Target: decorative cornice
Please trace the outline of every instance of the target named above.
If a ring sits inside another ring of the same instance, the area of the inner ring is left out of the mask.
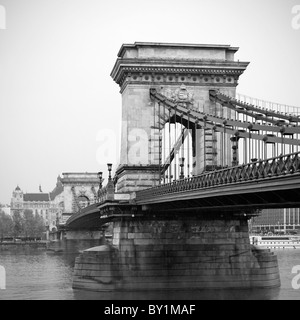
[[[141,86],[139,85],[150,86],[168,86],[168,85],[180,87],[183,84],[190,87],[198,87],[196,86],[206,87],[204,86],[211,87],[220,88],[225,86],[228,87],[236,87],[238,83],[239,75],[233,73],[225,74],[202,74],[192,75],[191,77],[183,75],[177,76],[173,74],[170,74],[165,77],[161,77],[159,74],[154,76],[150,76],[147,74],[143,74],[143,76],[138,76],[131,73],[129,74],[124,74],[124,75],[120,82],[121,94],[128,85],[134,85]]]
[[[220,86],[233,87],[237,86],[239,77],[244,71],[244,68],[186,68],[166,67],[162,68],[154,67],[139,67],[121,66],[115,80],[119,85],[122,93],[128,84],[147,85],[174,85],[179,86],[182,84],[189,86],[212,86],[218,87]]]
[[[192,44],[172,43],[136,42],[133,44],[123,44],[118,54],[118,57],[111,73],[111,77],[120,87],[122,93],[128,84],[150,85],[180,85],[184,83],[185,85],[212,86],[224,86],[229,87],[236,86],[240,75],[244,72],[249,64],[249,62],[234,61],[234,55],[239,48],[226,45]]]
[[[204,75],[217,75],[222,76],[233,75],[240,76],[244,72],[245,68],[240,66],[235,68],[233,67],[229,68],[215,67],[214,68],[208,67],[192,67],[194,68],[180,66],[176,67],[165,67],[143,66],[125,66],[121,65],[118,69],[114,75],[115,82],[122,86],[122,81],[123,83],[125,77],[130,76],[141,77],[145,76],[147,81],[150,77],[160,76],[160,78],[171,76],[179,77],[184,76],[189,77],[197,75],[200,77]]]

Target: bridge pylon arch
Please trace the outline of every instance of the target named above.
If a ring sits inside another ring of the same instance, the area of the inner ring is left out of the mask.
[[[161,179],[160,174],[162,164],[160,134],[160,121],[166,116],[156,101],[151,98],[149,94],[152,88],[178,103],[184,103],[207,113],[222,116],[225,112],[227,117],[231,117],[235,114],[231,109],[226,110],[211,101],[209,91],[214,89],[234,98],[240,75],[245,71],[249,63],[234,60],[234,55],[239,49],[228,45],[203,45],[152,43],[137,42],[133,44],[124,44],[119,51],[117,60],[111,73],[112,78],[119,85],[122,96],[122,129],[120,163],[117,172],[117,192],[134,192],[158,185]],[[193,134],[193,171],[195,175],[222,165],[232,165],[232,154],[228,154],[226,159],[221,159],[221,151],[224,140],[220,133],[215,133],[210,129],[199,127]],[[227,136],[226,146],[231,143]]]

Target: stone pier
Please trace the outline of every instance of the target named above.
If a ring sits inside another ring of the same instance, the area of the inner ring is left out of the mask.
[[[114,222],[114,230],[112,243],[84,251],[76,260],[74,275],[73,288],[101,291],[120,290],[136,291],[141,290],[215,289],[234,288],[268,288],[280,286],[280,281],[277,261],[277,257],[268,250],[260,250],[250,245],[247,220],[234,218],[224,219],[215,218],[211,219],[195,217],[163,220],[151,220],[143,219]]]

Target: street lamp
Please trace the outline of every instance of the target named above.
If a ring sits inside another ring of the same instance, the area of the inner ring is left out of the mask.
[[[180,179],[184,179],[184,164],[185,158],[183,157],[179,159],[180,163]]]
[[[109,173],[109,179],[107,180],[111,181],[113,179],[111,177],[112,165],[113,164],[109,163],[107,165]]]
[[[240,137],[238,135],[239,133],[237,132],[235,136],[231,137],[230,139],[233,144],[232,146],[233,154],[232,166],[237,166],[239,162],[238,157],[238,142]]]
[[[99,179],[99,189],[102,189],[102,180],[103,172],[98,172],[97,175]]]
[[[103,178],[102,180],[103,172],[98,172],[97,175],[99,179],[99,183],[98,196],[98,201],[100,201],[100,197],[102,186]]]
[[[113,179],[112,181],[111,173],[112,169],[112,165],[113,164],[109,163],[107,165],[109,173],[108,181],[107,186],[107,200],[110,201],[114,201],[115,185]]]

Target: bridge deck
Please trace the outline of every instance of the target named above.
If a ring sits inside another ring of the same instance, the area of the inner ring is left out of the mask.
[[[175,209],[183,209],[197,207],[204,209],[211,209],[246,208],[250,207],[255,208],[273,208],[296,207],[300,205],[299,193],[300,189],[300,160],[299,153],[295,153],[289,155],[283,156],[225,169],[209,172],[190,178],[175,181],[171,183],[146,190],[137,192],[136,201],[137,205],[147,205],[156,206],[161,208],[163,203],[169,203],[168,207]]]
[[[190,178],[175,181],[171,183],[144,190],[137,192],[135,201],[115,201],[107,200],[90,206],[72,216],[67,222],[67,228],[98,228],[112,219],[146,214],[147,211],[164,212],[184,212],[197,210],[201,212],[222,211],[253,211],[266,208],[283,208],[300,207],[300,153],[292,154],[225,169],[209,172]]]

